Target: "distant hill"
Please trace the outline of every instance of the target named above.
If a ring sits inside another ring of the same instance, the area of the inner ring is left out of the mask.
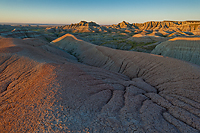
[[[1,133],[28,132],[48,132],[53,133],[57,132],[84,133],[158,133],[200,133],[200,66],[179,60],[159,55],[149,54],[140,52],[117,50],[102,46],[98,46],[80,39],[71,34],[66,34],[49,43],[39,39],[38,38],[40,34],[21,29],[16,29],[10,32],[11,37],[19,37],[24,39],[0,37],[0,129]],[[83,22],[78,28],[83,27],[89,28],[102,27],[91,23]],[[120,30],[130,28],[128,23],[124,22],[118,27],[125,27]],[[142,34],[150,33],[145,30]],[[108,35],[112,38],[115,33]],[[178,45],[179,40],[174,40]],[[179,47],[186,48],[186,45]]]
[[[67,31],[76,32],[108,32],[103,30],[107,29],[103,26],[100,26],[100,25],[96,23],[91,21],[92,22],[80,21],[81,22],[69,25],[61,26],[60,28]]]
[[[61,26],[57,26],[57,28],[58,28],[63,31],[74,32],[125,32],[132,33],[130,32],[137,33],[146,30],[164,32],[190,32],[190,34],[199,35],[200,35],[200,21],[168,21],[164,20],[166,21],[151,21],[143,23],[131,23],[124,21],[121,22],[117,24],[109,25],[100,25],[94,22],[91,22],[81,21],[78,23],[73,24],[69,25]],[[56,27],[52,27],[50,28],[48,28],[48,30],[52,28],[54,28]]]
[[[140,24],[136,23],[132,24],[139,29],[142,30],[161,30],[178,31],[184,31],[191,32],[196,30],[200,30],[200,22],[198,21],[157,21],[159,22],[153,21],[149,21],[151,22],[147,22]]]

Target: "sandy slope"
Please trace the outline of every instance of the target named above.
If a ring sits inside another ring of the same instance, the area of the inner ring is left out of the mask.
[[[77,60],[67,53],[56,48],[50,44],[34,39],[28,39],[24,40],[18,39],[0,39],[0,85],[1,89],[0,106],[0,116],[1,120],[0,130],[3,132],[98,132],[171,132],[200,132],[200,99],[199,95],[200,83],[200,68],[178,60],[159,56],[142,53],[114,50],[109,48],[96,46],[77,39],[73,36],[68,34],[52,43],[76,56]]]

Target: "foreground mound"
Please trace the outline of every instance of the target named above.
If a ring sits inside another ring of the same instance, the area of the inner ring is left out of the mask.
[[[124,90],[124,96],[125,96],[124,102],[125,106],[120,109],[119,110],[118,114],[120,118],[126,114],[126,116],[122,121],[127,117],[126,122],[134,123],[134,127],[138,121],[143,127],[147,132],[152,132],[156,131],[163,132],[177,132],[178,130],[182,132],[192,129],[199,129],[199,128],[192,126],[191,123],[196,123],[195,125],[200,125],[199,120],[199,103],[200,99],[199,95],[200,83],[199,76],[200,78],[200,71],[199,67],[193,66],[189,64],[175,59],[167,58],[161,56],[151,55],[143,53],[132,52],[116,50],[99,46],[96,46],[75,38],[75,37],[69,34],[67,34],[51,43],[71,53],[77,57],[79,61],[89,65],[98,67],[120,73],[127,76],[133,81],[140,79],[151,85],[151,87],[146,84],[139,83],[138,86],[129,84],[128,86],[120,84],[118,81],[108,81],[104,79],[106,82],[110,82],[113,84],[118,84],[123,86]],[[143,112],[142,110],[144,106],[146,111],[145,114],[149,117],[145,116],[146,119],[140,123],[139,121],[141,120]],[[135,87],[145,90],[145,93],[141,93],[135,90]],[[142,99],[142,105],[134,102],[141,101],[138,99]],[[134,89],[130,93],[129,92],[129,87]],[[144,96],[148,99],[144,99],[139,96]],[[127,96],[131,96],[132,98],[125,97]],[[193,109],[198,112],[194,113]],[[125,114],[121,113],[125,110]],[[192,118],[188,116],[192,114]],[[192,120],[189,123],[188,119]],[[193,104],[198,104],[198,108],[196,105]],[[147,87],[146,90],[143,88]],[[141,105],[137,107],[136,105]],[[143,125],[142,123],[146,123]]]
[[[186,61],[194,63],[200,65],[200,39],[199,37],[191,38],[187,37],[183,38],[179,37],[180,38],[169,39],[171,40],[162,43],[157,46],[156,47],[152,52],[154,54],[156,54],[171,57]]]
[[[104,47],[96,46],[77,39],[73,36],[68,34],[52,43],[68,51],[77,57],[77,60],[65,52],[56,48],[56,47],[38,40],[32,39],[21,40],[19,39],[6,39],[4,38],[0,40],[0,73],[0,84],[1,88],[0,111],[1,122],[0,128],[1,132],[114,132],[179,132],[200,132],[200,99],[199,95],[200,83],[200,68],[178,60],[148,54],[115,50]],[[85,65],[79,62],[82,62],[90,65]]]

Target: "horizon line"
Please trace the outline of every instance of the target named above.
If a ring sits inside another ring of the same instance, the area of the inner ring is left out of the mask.
[[[81,21],[74,23],[66,23],[68,24],[60,23],[33,23],[29,22],[31,23],[27,22],[28,23],[24,22],[0,22],[0,24],[6,24],[21,25],[69,25],[79,23],[82,21],[84,21],[86,20],[81,20]],[[126,22],[127,22],[131,24],[135,23],[139,23],[154,22],[162,22],[166,21],[167,23],[167,21],[171,22],[169,21],[174,22],[185,22],[189,21],[196,22],[194,21],[199,22],[200,22],[200,20],[152,20],[141,22],[133,22],[131,23],[129,22],[124,20],[117,23],[107,24],[99,24],[100,25],[109,25],[118,24],[125,21]],[[98,24],[98,23],[99,22],[93,21],[85,21],[87,22],[94,22]]]

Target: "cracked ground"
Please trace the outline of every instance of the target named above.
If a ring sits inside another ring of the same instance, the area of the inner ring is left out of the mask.
[[[87,132],[102,133],[106,132],[115,133],[119,132],[122,133],[143,132],[152,133],[157,132],[176,133],[200,133],[200,67],[175,59],[143,53],[115,50],[90,44],[68,36],[53,45],[43,42],[37,39],[12,39],[4,38],[0,39],[0,111],[0,130],[3,132],[81,132]],[[68,51],[73,50],[75,57],[60,49]]]

